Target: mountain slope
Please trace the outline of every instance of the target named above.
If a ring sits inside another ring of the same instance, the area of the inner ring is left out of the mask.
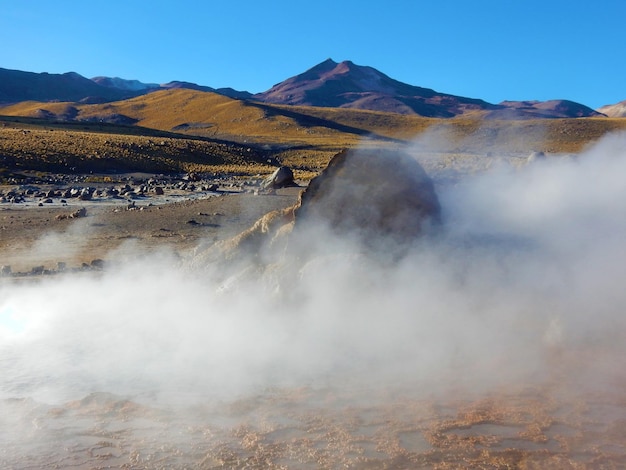
[[[253,98],[268,103],[328,107],[340,107],[394,112],[404,114],[415,114],[428,117],[451,117],[471,111],[495,109],[496,107],[482,100],[461,97],[437,92],[433,90],[406,84],[393,79],[371,67],[356,65],[349,61],[337,63],[329,59],[302,73],[275,85],[268,91],[254,95]]]
[[[148,93],[154,91],[174,89],[188,89],[192,90],[216,93],[232,98],[239,99],[246,99],[252,97],[251,93],[244,91],[240,91],[230,88],[222,88],[216,89],[211,87],[199,85],[195,83],[183,81],[172,81],[162,84],[148,83],[144,83],[137,80],[127,80],[117,77],[105,77],[101,76],[90,79],[100,85],[111,88],[122,90],[127,90],[137,92],[136,94]]]
[[[597,109],[598,112],[603,114],[609,117],[626,117],[626,100],[614,104],[603,106]]]
[[[7,103],[12,103],[31,100],[44,101],[56,100],[61,101],[81,101],[97,102],[117,100],[127,98],[136,94],[128,90],[105,87],[76,73],[72,72],[62,74],[34,73],[0,68],[0,102]]]
[[[369,132],[360,128],[337,124],[331,120],[307,115],[286,107],[282,109],[270,105],[233,99],[216,93],[203,92],[187,89],[171,89],[152,92],[130,99],[100,104],[60,103],[46,103],[31,101],[0,107],[0,115],[45,118],[50,120],[95,122],[132,125],[190,135],[239,141],[273,142],[300,142],[323,139],[331,139],[334,145],[340,145],[345,139],[338,136],[347,136],[351,139],[358,139]]]
[[[602,116],[602,114],[582,104],[567,100],[550,100],[546,101],[505,101],[501,103],[499,109],[489,112],[486,116],[487,118],[498,119],[563,118],[596,117]]]
[[[123,90],[138,91],[147,91],[151,89],[158,89],[161,85],[153,83],[146,83],[136,80],[130,80],[117,77],[113,77],[98,76],[90,79],[99,85],[106,87]]]

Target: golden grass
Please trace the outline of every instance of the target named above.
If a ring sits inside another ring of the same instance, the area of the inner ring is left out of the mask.
[[[37,159],[46,168],[81,167],[88,161],[98,168],[117,165],[165,171],[184,170],[255,173],[271,172],[266,156],[294,168],[298,176],[308,178],[324,168],[332,156],[342,149],[363,145],[400,145],[411,142],[417,151],[459,154],[522,154],[540,150],[551,153],[578,152],[608,132],[626,129],[626,118],[543,119],[539,120],[484,120],[479,115],[452,119],[437,119],[380,112],[338,108],[272,105],[257,102],[236,100],[217,94],[184,89],[155,92],[128,100],[102,104],[24,102],[0,108],[0,115],[53,118],[72,121],[56,123],[31,119],[9,124],[14,128],[31,130],[30,138],[21,138],[4,127],[0,141],[0,152],[23,166],[37,166]],[[115,126],[102,123],[113,116],[123,116],[136,122],[136,126]],[[239,143],[251,149],[231,148],[215,139]]]
[[[273,168],[266,160],[266,152],[243,146],[213,141],[158,135],[140,135],[124,134],[122,127],[108,126],[109,133],[104,130],[95,131],[88,125],[86,130],[60,124],[49,126],[44,122],[31,120],[25,123],[5,122],[0,129],[0,168],[4,168],[5,172],[27,170],[66,173],[82,173],[116,171],[175,172],[209,172],[254,174],[271,172]]]

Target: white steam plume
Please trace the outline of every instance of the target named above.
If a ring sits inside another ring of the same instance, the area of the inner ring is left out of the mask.
[[[575,381],[595,380],[601,382],[620,372],[619,359],[623,354],[626,254],[626,135],[609,136],[575,159],[547,159],[519,169],[502,168],[438,190],[444,218],[441,230],[415,243],[408,254],[392,265],[349,252],[346,240],[334,240],[329,232],[311,233],[310,247],[320,240],[342,247],[331,255],[314,258],[292,276],[281,276],[280,268],[255,278],[242,278],[223,290],[214,281],[219,273],[200,274],[171,268],[176,262],[164,256],[122,266],[99,277],[67,276],[30,284],[5,284],[0,287],[0,391],[3,398],[28,396],[47,402],[60,402],[98,391],[163,400],[200,400],[252,393],[265,387],[322,386],[349,383],[387,387],[416,387],[426,394],[454,386],[477,391],[509,382],[540,381],[551,373],[550,356],[556,348],[575,357],[602,345],[605,352],[595,370],[576,370],[568,379]]]

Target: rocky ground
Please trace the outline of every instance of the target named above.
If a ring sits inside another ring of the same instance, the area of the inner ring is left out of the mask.
[[[101,181],[107,177],[92,178],[86,182],[84,178],[36,180],[14,185],[0,186],[0,263],[4,279],[40,274],[55,274],[62,270],[89,269],[102,267],[102,262],[113,261],[121,256],[136,256],[162,249],[173,250],[179,257],[198,247],[239,233],[267,212],[293,204],[301,189],[296,187],[267,191],[260,188],[260,179],[222,178],[202,178],[186,175],[177,178],[134,174],[116,177],[117,182]]]

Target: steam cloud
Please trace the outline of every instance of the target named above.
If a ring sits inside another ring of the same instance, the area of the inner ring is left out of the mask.
[[[325,245],[335,244],[334,254],[314,258],[290,277],[270,270],[256,280],[247,277],[219,280],[219,272],[199,273],[179,269],[175,258],[166,254],[130,264],[96,278],[69,276],[32,284],[0,286],[0,398],[29,396],[50,403],[80,398],[93,391],[105,391],[141,399],[199,400],[248,394],[267,387],[324,386],[348,383],[364,386],[410,387],[428,394],[454,386],[476,391],[510,382],[539,381],[552,373],[549,358],[556,350],[569,354],[580,366],[566,378],[573,383],[608,382],[619,370],[623,347],[626,264],[626,135],[610,135],[576,158],[549,158],[518,169],[502,167],[438,189],[444,221],[439,231],[415,243],[407,255],[391,264],[351,252],[348,240],[332,240],[329,233],[311,233],[310,247],[323,238]],[[601,346],[604,353],[590,368],[582,357]]]

